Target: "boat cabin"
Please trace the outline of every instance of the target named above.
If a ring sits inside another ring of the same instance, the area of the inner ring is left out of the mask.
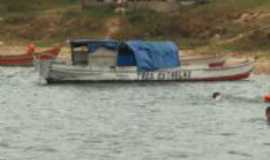
[[[72,65],[81,65],[90,66],[90,68],[110,68],[137,67],[137,71],[153,71],[163,69],[175,68],[180,66],[180,61],[178,53],[178,49],[174,43],[169,41],[163,42],[132,41],[122,42],[117,41],[113,40],[95,40],[82,39],[78,40],[74,40],[70,42],[72,53]]]
[[[116,62],[115,61],[119,44],[119,42],[112,40],[94,40],[84,39],[80,39],[78,40],[73,40],[70,42],[72,55],[72,64],[75,65],[86,65],[94,67],[98,67],[115,66]]]

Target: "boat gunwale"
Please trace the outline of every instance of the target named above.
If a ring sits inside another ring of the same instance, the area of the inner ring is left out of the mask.
[[[204,82],[216,82],[214,81],[223,82],[232,82],[237,80],[238,81],[245,81],[249,80],[247,79],[251,74],[252,70],[249,70],[249,71],[242,73],[232,75],[228,76],[224,76],[212,78],[207,77],[205,78],[184,79],[178,80],[173,79],[165,80],[123,80],[125,79],[116,80],[110,79],[112,80],[107,79],[109,80],[57,80],[52,78],[48,78],[46,79],[47,83],[70,83],[74,82],[85,83],[90,83],[88,82],[95,83],[124,83],[122,82],[131,83],[146,83],[153,82],[155,83],[178,82],[192,83],[197,82],[195,83]]]
[[[250,67],[254,68],[255,67],[250,65],[253,65],[255,62],[255,60],[249,60],[251,59],[240,62],[239,62],[236,64],[229,65],[220,67],[202,68],[181,68],[181,66],[179,67],[167,69],[162,70],[148,71],[138,71],[135,65],[134,70],[129,71],[127,70],[123,70],[111,69],[110,71],[102,70],[86,70],[91,68],[87,67],[89,65],[83,66],[76,66],[76,69],[74,65],[58,64],[52,62],[51,66],[50,64],[51,70],[56,70],[57,68],[62,70],[65,69],[79,70],[81,71],[83,70],[87,72],[114,72],[123,73],[146,72],[168,72],[176,70],[191,71],[222,71],[234,69],[240,69],[246,67]],[[59,68],[61,67],[70,67],[68,68]],[[118,67],[123,69],[125,67]]]
[[[205,60],[214,59],[219,60],[220,58],[221,62],[223,60],[227,60],[225,59],[229,56],[223,55],[210,55],[208,56],[183,56],[181,57],[180,55],[180,58],[183,58],[180,60],[185,61],[201,61]]]

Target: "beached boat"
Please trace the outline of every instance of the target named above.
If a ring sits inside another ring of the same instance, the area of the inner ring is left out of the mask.
[[[21,66],[28,65],[32,65],[33,58],[32,54],[33,54],[35,50],[35,46],[32,44],[31,44],[27,46],[27,50],[24,54],[18,55],[0,55],[0,65],[10,66],[17,65],[23,65]]]
[[[56,63],[51,59],[48,60],[44,59],[36,59],[35,66],[39,73],[40,77],[48,82],[63,81],[93,81],[97,82],[108,81],[225,81],[240,80],[248,78],[254,67],[254,61],[250,60],[242,62],[238,64],[227,66],[211,68],[207,67],[181,66],[181,61],[178,54],[178,50],[174,43],[170,42],[154,42],[132,41],[120,44],[120,46],[113,42],[94,41],[88,44],[86,48],[82,49],[80,43],[76,41],[77,42],[71,42],[72,50],[72,64],[68,65],[66,64]],[[106,55],[114,55],[113,58]],[[87,50],[91,50],[91,52],[86,51]]]
[[[226,60],[227,60],[227,56],[221,55],[216,55],[212,56],[183,56],[182,59],[182,65],[192,65],[209,66],[210,68],[213,67],[220,67],[224,65]]]
[[[60,46],[57,46],[47,50],[39,52],[35,52],[36,49],[34,45],[32,44],[30,45],[28,45],[26,53],[19,55],[1,55],[0,58],[0,65],[5,66],[31,66],[33,63],[33,55],[38,55],[38,58],[42,59],[55,58],[59,53],[61,48],[58,47]]]
[[[32,58],[33,57],[37,60],[49,60],[57,58],[57,57],[59,54],[62,48],[63,44],[59,44],[49,49],[42,51],[37,51],[32,54]]]

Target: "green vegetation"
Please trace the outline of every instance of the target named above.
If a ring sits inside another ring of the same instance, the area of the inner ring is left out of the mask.
[[[198,47],[207,48],[209,49],[204,51],[208,53],[211,52],[216,53],[222,51],[245,51],[270,50],[270,45],[266,45],[270,43],[270,1],[266,0],[226,0],[226,2],[221,0],[212,0],[210,4],[205,5],[189,6],[181,7],[178,12],[169,15],[161,13],[157,13],[152,11],[148,11],[140,10],[136,12],[127,13],[123,18],[125,22],[123,26],[124,30],[116,35],[117,38],[124,39],[134,38],[155,39],[168,39],[176,41],[182,48],[191,48]]]
[[[10,42],[27,43],[30,41],[34,41],[40,44],[49,44],[65,40],[69,38],[88,37],[95,38],[102,38],[108,35],[109,29],[112,25],[118,25],[119,29],[112,34],[113,38],[122,40],[131,39],[170,40],[174,40],[183,48],[209,48],[201,52],[237,51],[256,51],[261,50],[265,52],[270,51],[270,45],[268,45],[270,41],[270,0],[211,0],[209,4],[188,6],[181,6],[178,11],[168,14],[147,10],[140,9],[124,14],[116,14],[112,6],[94,8],[92,7],[82,11],[78,0],[0,0],[0,23],[1,27],[0,32],[1,36],[0,41]],[[117,19],[120,24],[110,24],[111,21]]]
[[[0,6],[1,19],[0,24],[1,25],[0,34],[1,34],[0,41],[3,41],[7,43],[15,41],[19,43],[27,43],[30,41],[34,41],[40,44],[49,44],[65,40],[69,38],[88,37],[102,37],[104,32],[106,32],[104,25],[108,19],[115,15],[113,8],[109,6],[101,8],[90,8],[87,10],[81,11],[79,0],[29,0],[25,1],[11,0],[0,0],[0,4],[4,4]]]

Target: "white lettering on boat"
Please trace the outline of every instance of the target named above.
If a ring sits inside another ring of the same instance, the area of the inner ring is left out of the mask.
[[[191,78],[191,71],[184,70],[182,71],[176,71],[160,72],[142,72],[138,73],[138,80],[187,80]]]

